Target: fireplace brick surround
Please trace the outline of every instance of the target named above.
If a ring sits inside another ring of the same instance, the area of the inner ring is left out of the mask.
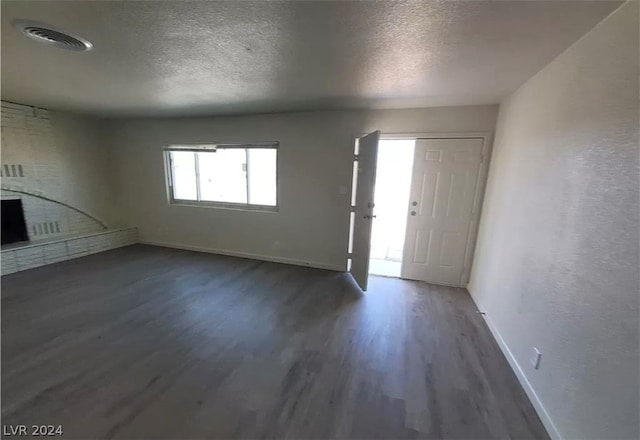
[[[22,246],[11,247],[11,245],[0,252],[0,258],[1,276],[41,266],[84,256],[137,243],[137,228],[124,228],[108,230],[83,236],[76,236],[34,243]]]

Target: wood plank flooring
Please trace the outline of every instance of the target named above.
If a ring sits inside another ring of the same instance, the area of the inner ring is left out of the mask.
[[[136,245],[2,277],[2,416],[4,425],[62,424],[65,438],[361,438],[547,438],[547,434],[466,291],[389,278],[371,277],[369,292],[362,294],[347,274],[293,266],[140,245]]]

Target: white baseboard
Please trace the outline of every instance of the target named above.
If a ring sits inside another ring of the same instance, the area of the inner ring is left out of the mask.
[[[143,240],[139,240],[138,243],[170,248],[185,250],[222,255],[244,258],[256,260],[295,265],[330,270],[335,271],[344,272],[345,268],[340,266],[317,262],[270,256],[257,254],[233,251],[228,250],[186,245],[157,241]]]
[[[483,316],[488,327],[515,374],[541,420],[551,438],[555,440],[562,440],[563,438],[557,428],[550,415],[547,411],[531,384],[528,380],[523,370],[517,361],[497,328],[486,312],[481,316]],[[483,308],[477,303],[468,286],[467,287],[471,297],[479,311],[484,312]]]

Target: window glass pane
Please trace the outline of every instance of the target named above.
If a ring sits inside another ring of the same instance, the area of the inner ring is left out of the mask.
[[[242,148],[235,149],[219,149],[215,152],[198,152],[200,188],[201,201],[212,201],[236,203],[247,203],[246,158],[246,150]]]
[[[255,148],[247,150],[249,162],[248,167],[249,177],[249,203],[258,205],[275,206],[277,201],[276,192],[277,160],[277,150],[272,148]]]
[[[174,199],[187,200],[197,200],[196,178],[195,169],[195,154],[192,152],[180,152],[170,151],[172,170],[173,194]]]
[[[358,182],[358,172],[359,168],[358,164],[358,160],[354,160],[353,164],[352,177],[352,185],[351,202],[351,206],[354,207],[356,206],[357,184]]]

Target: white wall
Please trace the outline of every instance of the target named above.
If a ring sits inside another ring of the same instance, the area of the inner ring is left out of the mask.
[[[112,127],[120,187],[120,196],[128,224],[138,227],[141,241],[160,243],[293,262],[304,262],[320,267],[344,269],[348,232],[349,194],[339,194],[340,187],[348,188],[350,193],[354,138],[377,128],[385,132],[473,132],[494,130],[498,106],[478,106],[408,110],[309,112],[233,117],[122,120],[113,122]],[[167,205],[162,148],[168,144],[234,142],[279,141],[279,213]]]
[[[119,202],[116,198],[113,154],[110,150],[109,133],[100,119],[69,113],[56,111],[51,113],[54,138],[60,152],[62,177],[66,182],[66,197],[77,206],[85,208],[109,226],[120,226]]]
[[[638,333],[639,270],[638,85],[638,3],[627,3],[522,86],[501,105],[493,156],[469,290],[514,363],[535,402],[552,434],[569,439],[638,438],[639,394]],[[534,345],[544,353],[539,371],[532,368],[528,358]]]
[[[118,222],[119,214],[114,196],[113,163],[105,136],[104,126],[98,119],[61,112],[54,112],[17,104],[2,102],[1,110],[2,140],[2,198],[22,198],[29,235],[32,240],[56,238],[56,236],[75,235],[104,230],[103,224],[110,226]]]

